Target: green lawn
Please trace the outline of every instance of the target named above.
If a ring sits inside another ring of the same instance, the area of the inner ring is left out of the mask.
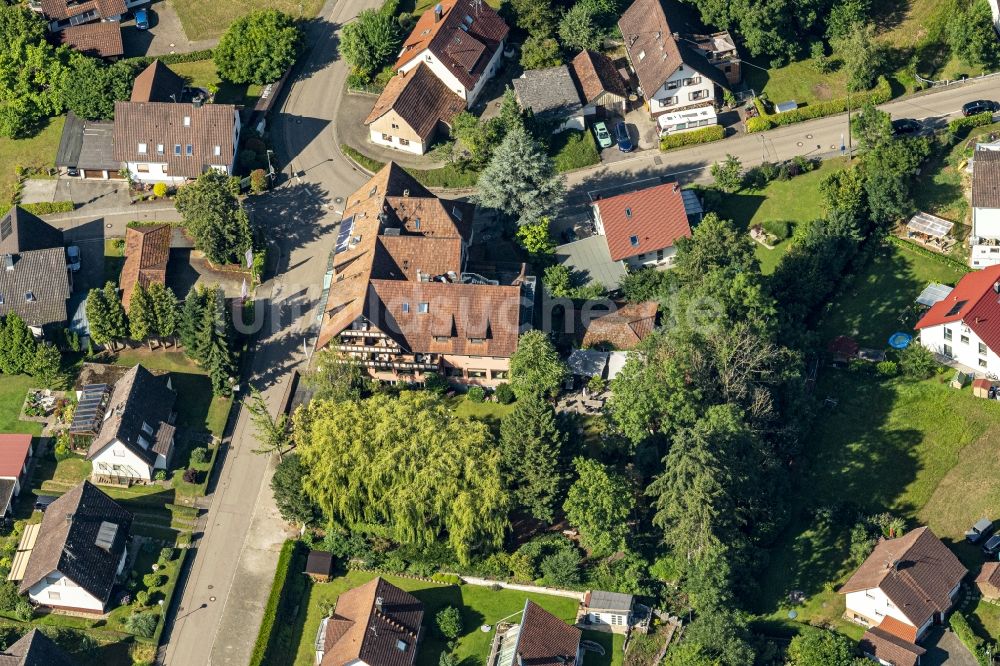
[[[488,655],[494,632],[481,632],[480,627],[485,624],[493,626],[500,620],[514,615],[513,620],[517,620],[516,614],[523,609],[525,599],[529,598],[557,616],[569,622],[574,619],[578,603],[573,599],[505,590],[493,591],[488,588],[467,585],[459,586],[446,586],[409,579],[386,576],[389,582],[412,593],[425,604],[424,624],[428,630],[417,659],[417,666],[437,666],[445,644],[434,628],[434,617],[439,610],[448,605],[459,607],[462,612],[464,634],[459,637],[455,651],[459,663],[468,658],[473,663],[482,663]],[[298,652],[294,663],[298,666],[311,666],[314,662],[313,642],[321,620],[335,604],[339,594],[373,579],[375,573],[352,571],[327,583],[310,585],[308,605],[300,606],[299,616],[293,620],[300,626]],[[588,663],[602,664],[599,659],[588,657]],[[619,665],[621,660],[609,662]]]
[[[193,41],[220,37],[233,21],[253,11],[265,9],[276,9],[297,17],[310,18],[316,16],[323,4],[321,0],[169,0],[178,15],[186,36]]]
[[[225,104],[231,104],[251,106],[255,104],[259,98],[263,86],[252,84],[236,84],[222,81],[217,72],[214,61],[210,59],[181,63],[171,65],[171,69],[179,75],[185,78],[190,86],[217,91],[214,98],[214,103]]]
[[[581,131],[573,130],[567,130],[553,136],[549,151],[554,161],[557,170],[561,172],[582,168],[600,163],[600,158],[594,138],[593,133],[588,130]]]
[[[15,172],[16,167],[43,169],[53,168],[64,122],[64,116],[51,119],[34,137],[18,140],[14,140],[0,137],[0,213],[5,213],[17,188]]]
[[[774,180],[760,190],[748,189],[735,194],[722,195],[721,203],[713,209],[722,217],[733,220],[738,227],[749,229],[768,220],[785,220],[795,224],[813,220],[825,215],[825,209],[819,187],[822,179],[832,172],[843,168],[844,162],[840,158],[823,161],[817,169],[786,181]],[[766,274],[772,273],[790,246],[788,241],[782,241],[772,250],[757,243],[757,255],[761,263],[762,271]]]
[[[779,68],[769,68],[766,60],[758,58],[744,63],[742,70],[745,83],[759,95],[764,94],[774,104],[794,100],[801,105],[845,97],[846,74],[840,71],[823,74],[810,59],[794,62]]]
[[[42,424],[35,422],[19,420],[19,416],[27,395],[28,389],[38,384],[32,377],[21,375],[2,375],[2,381],[0,381],[0,432],[7,433],[22,433],[37,436],[41,434]]]

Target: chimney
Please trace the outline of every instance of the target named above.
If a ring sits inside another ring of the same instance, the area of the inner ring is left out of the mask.
[[[1000,294],[1000,281],[998,281],[994,283],[993,288],[994,292],[998,294]]]
[[[383,609],[383,598],[381,597],[376,597],[375,602],[375,608],[377,612],[381,613]]]
[[[404,189],[403,192],[403,197],[409,197],[410,195],[410,190],[408,189]]]
[[[679,189],[679,184],[678,182],[674,182],[673,185],[673,192],[677,192],[680,188]]]
[[[204,101],[203,96],[199,94],[195,96],[192,100],[192,106],[195,108],[202,108]]]
[[[65,517],[65,520],[67,525],[71,525],[74,517],[74,513],[67,513]]]
[[[443,13],[443,8],[440,3],[436,4],[434,9],[435,23],[439,22],[441,20]]]

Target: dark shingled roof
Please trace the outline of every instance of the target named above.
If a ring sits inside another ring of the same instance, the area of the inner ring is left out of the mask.
[[[117,568],[126,544],[132,522],[133,516],[89,481],[85,481],[51,503],[46,510],[19,589],[22,594],[49,574],[58,571],[96,598],[106,603],[115,581]],[[106,549],[97,545],[97,536],[104,521],[118,526],[110,547]]]
[[[11,268],[0,266],[0,317],[14,311],[30,326],[40,327],[48,324],[65,322],[67,318],[66,302],[70,294],[62,232],[15,205],[0,220],[0,258],[5,264],[9,255]]]
[[[159,60],[155,60],[134,79],[130,102],[180,102],[181,94],[186,85],[184,79],[175,73],[166,65]]]
[[[419,634],[424,612],[423,604],[414,596],[377,577],[370,582],[343,593],[338,599],[334,613],[327,622],[324,644],[325,652],[320,666],[344,666],[360,661],[367,664],[382,666],[410,666],[415,660],[417,638]],[[397,647],[397,640],[407,644],[403,651]],[[381,599],[381,610],[377,607]]]
[[[524,110],[529,108],[539,117],[556,117],[567,116],[581,109],[583,105],[569,69],[565,64],[560,66],[526,71],[521,77],[513,80],[513,86],[519,103]]]
[[[80,52],[90,56],[105,58],[114,58],[124,54],[124,50],[120,24],[114,20],[107,22],[98,22],[66,27],[57,34],[60,43]]]
[[[978,208],[1000,208],[1000,151],[984,150],[975,151],[973,162],[972,206]]]
[[[327,551],[311,550],[308,555],[305,570],[306,574],[324,575],[328,576],[332,574],[334,559],[332,553]]]
[[[516,647],[516,652],[525,666],[578,666],[576,659],[582,634],[581,630],[566,623],[531,601],[526,600]]]
[[[6,649],[0,652],[0,666],[74,666],[74,663],[57,644],[42,633],[37,629],[32,629]]]
[[[113,143],[114,123],[110,121],[91,121],[80,118],[70,111],[66,117],[55,162],[57,166],[85,169],[95,169],[117,171],[122,164],[113,157]]]
[[[142,366],[138,365],[133,368],[116,383],[107,408],[106,417],[88,452],[88,459],[92,459],[111,442],[118,440],[141,459],[151,465],[155,462],[158,453],[169,457],[170,450],[169,441],[161,442],[160,433],[171,434],[161,430],[161,426],[169,422],[177,394],[167,386],[167,378],[155,376]],[[154,430],[152,434],[143,431],[144,423]],[[145,448],[139,440],[140,436],[149,444]]]
[[[5,515],[10,507],[13,496],[16,480],[12,478],[0,478],[0,517]]]

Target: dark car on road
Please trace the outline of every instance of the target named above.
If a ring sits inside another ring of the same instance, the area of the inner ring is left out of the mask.
[[[973,544],[977,544],[991,534],[994,529],[993,522],[987,518],[982,518],[969,529],[965,533],[966,540]]]
[[[918,136],[925,130],[924,126],[917,120],[906,118],[891,121],[892,131],[895,136],[904,137]]]
[[[615,136],[620,151],[625,153],[630,152],[634,149],[634,147],[629,134],[627,126],[624,122],[619,122],[615,127]]]
[[[976,100],[963,105],[962,110],[962,114],[966,117],[986,112],[997,112],[1000,108],[1000,103],[990,100]]]

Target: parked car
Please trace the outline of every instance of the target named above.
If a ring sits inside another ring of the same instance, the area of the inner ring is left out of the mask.
[[[988,111],[996,113],[1000,108],[1000,103],[990,100],[977,100],[965,104],[962,108],[962,114],[967,117]]]
[[[600,148],[607,148],[613,145],[613,140],[609,132],[605,123],[602,121],[594,124],[593,129]]]
[[[965,532],[965,536],[966,540],[973,544],[977,544],[992,533],[994,529],[993,522],[987,518],[983,518],[976,522],[970,529]]]
[[[906,118],[891,121],[892,131],[895,136],[907,137],[920,135],[924,130],[924,126],[917,120]]]
[[[67,260],[67,267],[73,272],[79,271],[81,266],[81,256],[80,247],[73,245],[66,248]]]
[[[45,495],[38,495],[34,505],[34,509],[44,512],[49,504],[59,498],[57,496]]]
[[[983,545],[982,550],[987,557],[992,557],[1000,553],[1000,535],[994,535],[988,539],[986,543]]]
[[[623,122],[619,122],[615,127],[615,137],[618,143],[619,150],[626,153],[631,152],[634,148],[633,144],[629,135],[627,125]]]
[[[134,12],[137,30],[146,30],[150,27],[148,10],[144,9],[139,9]]]

